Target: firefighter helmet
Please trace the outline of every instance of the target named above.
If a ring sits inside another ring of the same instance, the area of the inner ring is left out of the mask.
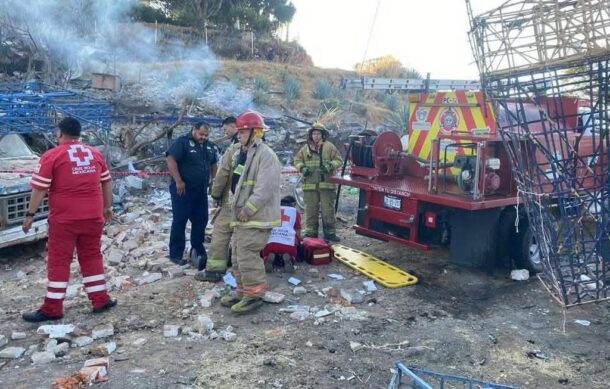
[[[238,116],[236,119],[236,126],[237,130],[246,129],[254,129],[252,128],[261,129],[265,129],[267,128],[264,122],[264,120],[261,114],[257,112],[253,111],[246,111]]]
[[[314,130],[320,131],[322,135],[322,139],[325,141],[329,134],[329,132],[326,128],[321,122],[317,121],[313,123],[308,131],[308,136],[311,140],[312,134]]]

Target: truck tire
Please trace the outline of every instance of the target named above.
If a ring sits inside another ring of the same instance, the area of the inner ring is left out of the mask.
[[[515,250],[514,257],[516,264],[518,268],[526,268],[532,273],[538,273],[542,271],[542,257],[541,252],[535,237],[533,227],[532,229],[529,223],[519,233],[514,236],[513,246]]]
[[[515,208],[511,206],[504,209],[501,214],[498,223],[498,239],[496,249],[496,261],[498,265],[505,266],[510,263],[510,259],[512,252],[511,246],[513,242],[513,238],[515,229],[515,223],[516,213]]]

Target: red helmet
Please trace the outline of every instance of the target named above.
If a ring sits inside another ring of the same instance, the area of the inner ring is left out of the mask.
[[[258,128],[263,128],[261,129],[267,128],[265,124],[262,116],[260,113],[253,111],[246,111],[238,116],[236,119],[236,126],[237,130],[245,129]]]

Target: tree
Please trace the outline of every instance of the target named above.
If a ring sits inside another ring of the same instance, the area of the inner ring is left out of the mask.
[[[362,63],[356,64],[354,68],[359,73],[381,77],[390,78],[414,78],[421,79],[422,75],[415,69],[405,67],[401,62],[391,55],[387,55],[385,56],[368,60]]]

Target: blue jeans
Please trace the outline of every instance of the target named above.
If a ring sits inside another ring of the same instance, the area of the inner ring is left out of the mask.
[[[181,260],[183,256],[185,248],[185,230],[187,221],[191,221],[191,231],[190,240],[192,248],[196,251],[197,255],[207,258],[207,254],[203,244],[205,231],[208,220],[208,205],[207,186],[203,186],[198,188],[187,188],[186,192],[182,195],[177,195],[175,183],[171,183],[169,188],[172,202],[172,213],[173,217],[170,236],[169,249],[170,258],[174,260]]]

